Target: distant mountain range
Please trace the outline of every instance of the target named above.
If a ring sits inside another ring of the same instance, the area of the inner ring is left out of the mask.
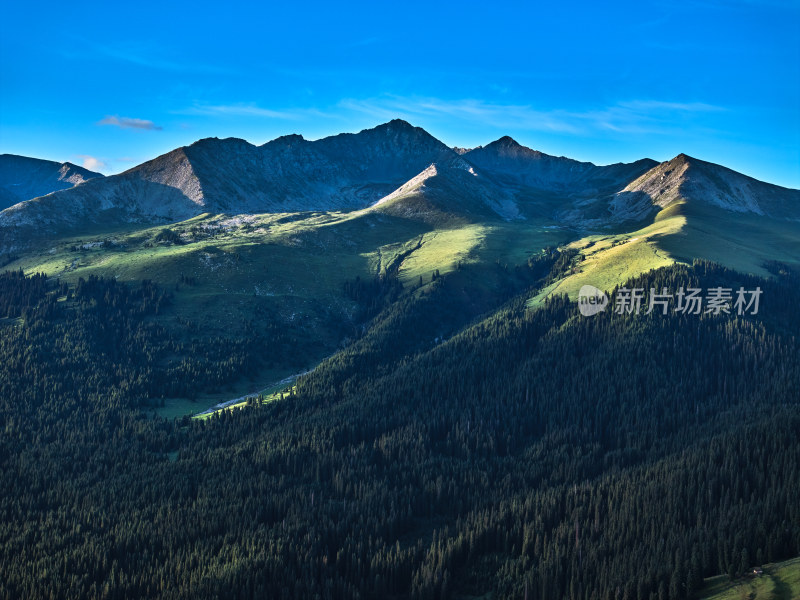
[[[103,175],[68,162],[63,163],[7,154],[1,154],[0,159],[0,210],[23,201],[46,195],[53,192],[71,188],[92,179],[104,177]]]
[[[723,210],[790,220],[800,220],[800,192],[756,180],[718,165],[682,155],[662,164],[649,159],[603,166],[550,155],[524,147],[507,136],[487,145],[469,150],[451,148],[421,129],[399,119],[356,134],[342,134],[311,142],[298,135],[283,136],[258,147],[240,139],[204,139],[107,178],[77,166],[8,155],[0,156],[0,235],[6,248],[14,246],[21,232],[62,232],[101,224],[177,222],[204,213],[239,214],[314,211],[347,211],[369,209],[426,221],[549,218],[573,227],[586,228],[643,220],[679,200],[704,203]]]

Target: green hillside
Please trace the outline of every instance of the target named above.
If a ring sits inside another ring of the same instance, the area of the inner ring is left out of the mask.
[[[256,335],[270,345],[271,330],[281,329],[281,360],[266,360],[254,374],[227,382],[224,386],[199,392],[196,398],[165,398],[160,413],[167,416],[195,413],[213,404],[270,389],[287,377],[310,368],[348,342],[367,315],[346,288],[347,282],[397,276],[401,294],[414,293],[437,276],[444,276],[466,266],[476,267],[461,275],[474,278],[469,285],[492,297],[503,295],[490,274],[495,267],[517,269],[553,246],[575,254],[572,266],[531,297],[529,306],[539,306],[546,297],[564,293],[573,298],[584,283],[608,290],[631,277],[678,262],[690,263],[697,258],[709,259],[727,267],[763,275],[765,260],[777,260],[790,265],[800,262],[800,234],[793,223],[725,212],[683,202],[661,211],[647,223],[595,232],[573,230],[543,216],[511,221],[498,220],[459,222],[458,218],[444,219],[445,228],[437,228],[427,220],[389,214],[381,207],[348,213],[316,212],[228,216],[205,214],[187,221],[156,227],[124,227],[63,237],[11,260],[5,268],[45,274],[69,285],[93,275],[131,282],[151,280],[169,291],[174,301],[153,319],[185,341]]]
[[[705,600],[796,600],[800,598],[800,557],[788,561],[763,565],[761,574],[752,574],[740,579],[732,581],[725,575],[706,579],[704,587],[700,590],[698,598]]]
[[[777,220],[755,215],[725,212],[701,204],[679,201],[660,211],[648,225],[639,229],[606,232],[588,235],[565,246],[581,254],[573,273],[531,301],[531,305],[536,305],[547,295],[565,293],[574,299],[582,285],[589,284],[608,291],[630,277],[675,263],[689,264],[696,259],[709,260],[740,272],[761,275],[769,275],[764,265],[771,260],[800,266],[800,226],[795,222]]]
[[[359,304],[345,292],[345,283],[357,279],[364,281],[395,274],[407,294],[430,283],[435,274],[445,275],[464,265],[522,264],[547,246],[556,246],[574,237],[574,233],[548,224],[491,222],[486,224],[466,224],[450,229],[433,229],[425,223],[368,210],[352,213],[302,213],[237,216],[207,215],[165,226],[99,231],[53,240],[39,250],[17,257],[4,268],[45,274],[69,285],[92,276],[135,282],[149,279],[171,292],[174,302],[154,319],[184,339],[253,335],[244,325],[250,323],[257,334],[268,337],[266,322],[280,326],[285,336],[282,353],[287,359],[280,364],[266,365],[255,377],[233,380],[219,390],[200,392],[198,404],[179,398],[167,399],[162,414],[173,416],[245,394],[257,392],[293,374],[308,369],[337,350],[361,320]]]

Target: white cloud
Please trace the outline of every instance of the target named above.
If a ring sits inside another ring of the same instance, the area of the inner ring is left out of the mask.
[[[108,168],[108,165],[101,159],[89,155],[85,155],[78,155],[82,160],[82,166],[87,169],[97,172],[109,169]]]
[[[109,125],[118,127],[124,129],[160,130],[164,129],[163,128],[154,124],[152,121],[143,119],[123,117],[113,116],[107,116],[97,122],[100,125]]]

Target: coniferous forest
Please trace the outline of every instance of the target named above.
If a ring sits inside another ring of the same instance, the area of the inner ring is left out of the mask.
[[[535,309],[526,305],[533,293],[568,268],[572,257],[549,251],[522,267],[460,268],[404,295],[396,282],[350,280],[344,291],[361,304],[362,325],[347,347],[298,380],[285,398],[200,420],[154,418],[151,408],[158,398],[194,395],[280,359],[287,341],[279,329],[238,339],[192,340],[174,337],[157,317],[172,303],[170,292],[146,281],[135,285],[94,277],[71,286],[13,271],[0,278],[0,598],[386,598],[457,599],[493,593],[497,598],[668,600],[692,598],[705,577],[723,573],[735,578],[753,565],[800,555],[800,319],[795,305],[799,274],[776,263],[769,279],[743,275],[706,262],[662,268],[628,282],[628,288],[762,287],[759,314],[601,314],[585,319],[565,296],[554,296]]]

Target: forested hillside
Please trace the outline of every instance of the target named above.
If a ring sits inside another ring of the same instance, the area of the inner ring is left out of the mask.
[[[705,577],[725,572],[734,577],[753,565],[800,555],[800,410],[800,319],[793,304],[800,278],[786,266],[774,265],[772,280],[745,276],[705,262],[659,269],[628,282],[629,287],[762,287],[758,315],[616,315],[611,310],[587,319],[562,295],[528,310],[527,299],[571,264],[550,251],[520,268],[465,266],[398,297],[394,284],[349,282],[346,292],[363,304],[366,323],[349,346],[300,379],[286,398],[201,420],[153,418],[146,409],[164,386],[184,395],[257,367],[263,351],[279,352],[280,336],[194,346],[162,329],[156,316],[170,305],[169,293],[148,282],[133,286],[97,278],[55,288],[43,278],[7,273],[0,278],[0,597],[333,598],[459,598],[493,593],[500,598],[580,598],[675,599],[691,597]]]

